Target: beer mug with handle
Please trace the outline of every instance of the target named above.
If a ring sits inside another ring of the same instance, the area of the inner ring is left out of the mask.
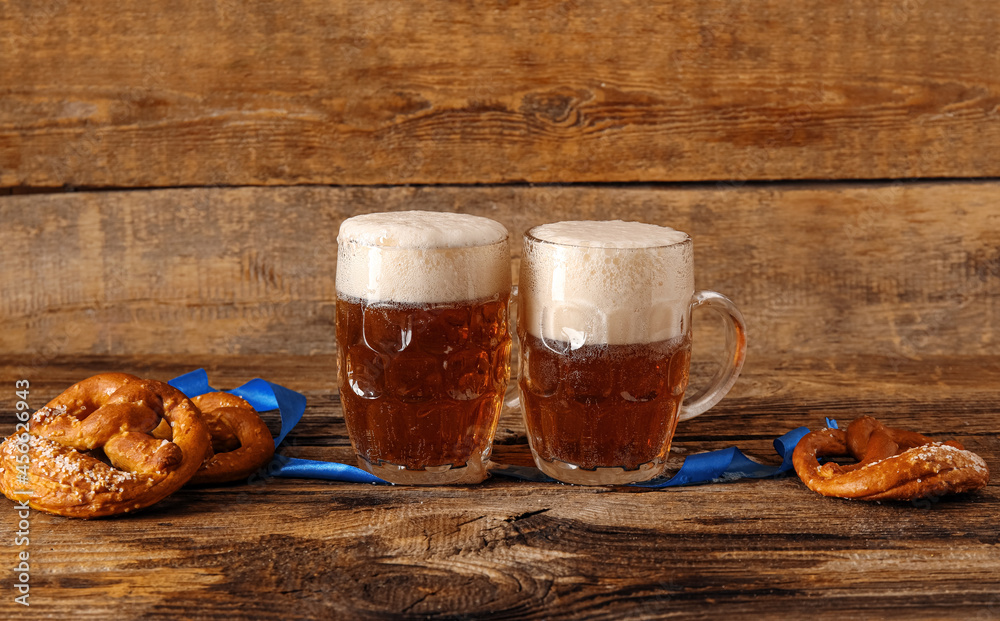
[[[686,233],[646,223],[577,221],[547,224],[533,228],[525,235],[518,287],[518,332],[520,348],[519,394],[531,451],[537,466],[548,475],[563,482],[590,485],[624,484],[648,480],[663,472],[677,421],[693,418],[714,406],[732,387],[742,367],[746,349],[745,325],[741,313],[726,296],[710,291],[694,291],[692,240]],[[709,385],[683,403],[688,383],[691,347],[691,311],[702,306],[716,310],[726,319],[726,361]]]
[[[485,479],[500,410],[510,375],[510,336],[508,326],[508,304],[512,287],[507,228],[494,220],[465,214],[411,211],[360,215],[343,221],[338,239],[336,323],[340,395],[349,436],[361,467],[390,482],[405,484],[475,484]]]

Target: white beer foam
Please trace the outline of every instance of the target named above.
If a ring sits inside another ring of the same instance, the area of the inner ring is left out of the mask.
[[[478,300],[506,293],[510,290],[510,258],[507,229],[501,224],[487,218],[463,214],[415,211],[366,214],[343,221],[339,231],[336,288],[339,295],[375,302],[394,302],[408,304],[420,304]]]
[[[544,243],[526,241],[521,265],[518,320],[525,331],[537,337],[569,343],[573,349],[586,344],[627,344],[655,342],[679,336],[688,331],[685,322],[694,292],[692,244],[687,234],[667,227],[637,222],[611,221],[578,221],[548,224],[535,227],[528,234]]]

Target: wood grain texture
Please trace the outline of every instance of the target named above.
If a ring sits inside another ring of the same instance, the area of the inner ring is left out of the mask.
[[[1000,50],[997,46],[1000,16],[990,0],[831,2],[816,0],[616,2],[614,6],[562,1],[457,3],[438,0],[418,3],[298,0],[290,3],[159,1],[85,5],[62,0],[2,1],[0,11],[0,186],[160,187],[201,185],[664,181],[998,176],[1000,140]]]
[[[958,439],[983,456],[994,474],[994,483],[977,494],[912,503],[864,503],[823,498],[807,490],[795,477],[658,491],[577,487],[493,478],[478,486],[451,488],[383,487],[271,478],[240,485],[182,491],[149,510],[129,518],[83,522],[31,512],[32,618],[252,618],[647,619],[667,617],[755,619],[778,615],[789,618],[993,619],[1000,616],[1000,536],[995,525],[1000,503],[996,474],[1000,471],[1000,418],[994,406],[1000,396],[1000,364],[995,356],[934,356],[901,364],[890,356],[758,358],[737,384],[736,392],[710,413],[679,426],[675,456],[737,444],[757,460],[775,462],[769,439],[799,425],[819,426],[824,415],[846,420],[863,411],[943,439]],[[57,358],[40,367],[28,356],[0,361],[0,386],[11,386],[8,397],[0,396],[0,434],[13,429],[14,379],[31,379],[31,403],[36,408],[75,380],[109,368],[164,379],[203,365],[214,385],[229,389],[258,374],[305,393],[310,401],[305,417],[278,453],[348,462],[352,459],[335,390],[332,356],[110,356]],[[524,434],[507,418],[508,436],[495,452],[498,460],[510,461],[526,453]],[[14,525],[13,503],[0,499],[0,525]],[[0,598],[0,616],[17,614],[8,586]],[[0,547],[0,563],[13,567],[14,546]]]
[[[690,233],[695,241],[696,285],[727,293],[743,310],[749,325],[750,356],[781,354],[878,354],[905,361],[929,354],[992,354],[1000,336],[1000,184],[993,182],[954,183],[701,186],[290,188],[195,189],[13,196],[0,197],[0,353],[27,353],[43,359],[60,354],[219,353],[331,354],[334,350],[336,234],[343,218],[365,211],[415,209],[462,211],[491,217],[505,224],[516,241],[532,224],[565,219],[632,219],[670,225]],[[696,329],[712,324],[696,315]],[[521,248],[512,243],[516,267]]]

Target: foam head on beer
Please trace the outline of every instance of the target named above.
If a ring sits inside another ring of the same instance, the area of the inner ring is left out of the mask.
[[[414,211],[362,214],[345,220],[339,229],[336,286],[339,295],[374,302],[392,302],[406,304],[425,304],[484,299],[509,292],[511,287],[509,261],[508,232],[503,225],[490,219],[466,214]]]
[[[568,343],[574,348],[587,344],[629,344],[662,341],[683,335],[687,329],[685,322],[694,291],[692,245],[687,234],[670,228],[639,222],[611,221],[570,221],[542,225],[529,230],[521,265],[519,323],[524,331],[540,338]]]

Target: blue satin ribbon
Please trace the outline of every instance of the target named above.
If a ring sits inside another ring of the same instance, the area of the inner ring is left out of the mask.
[[[660,488],[696,484],[708,482],[723,482],[745,478],[765,478],[778,476],[793,470],[792,457],[796,445],[810,430],[805,427],[799,427],[773,440],[773,447],[783,462],[777,466],[770,466],[753,461],[735,447],[691,455],[686,457],[679,471],[668,479],[636,484],[641,487]]]
[[[728,481],[746,478],[762,478],[779,476],[792,470],[792,453],[799,440],[810,431],[807,427],[799,427],[774,440],[774,449],[783,462],[777,466],[770,466],[753,461],[735,447],[691,455],[685,459],[679,471],[669,478],[634,484],[639,487],[660,488]],[[306,399],[302,394],[279,385],[256,378],[233,390],[225,391],[243,398],[260,413],[278,409],[281,421],[281,431],[275,442],[276,448],[301,419],[306,405]],[[307,478],[346,482],[388,484],[387,482],[357,467],[339,463],[276,456],[267,469],[267,475],[288,478]],[[210,386],[204,369],[198,369],[173,379],[169,383],[190,398],[217,390]],[[499,475],[534,481],[554,481],[535,468],[500,464],[493,464],[489,472]],[[827,418],[827,425],[836,429],[836,422]]]
[[[256,378],[233,390],[225,391],[245,399],[258,413],[278,409],[281,420],[281,430],[275,441],[276,448],[300,421],[306,407],[306,398],[302,394],[279,385]],[[198,369],[173,379],[167,382],[190,398],[210,392],[219,392],[209,385],[206,370]]]
[[[659,478],[651,481],[633,484],[633,486],[657,489],[661,488],[732,481],[745,478],[764,478],[780,476],[792,470],[792,455],[797,444],[810,430],[805,427],[799,427],[774,440],[773,445],[776,452],[783,462],[777,466],[770,466],[753,461],[735,447],[690,455],[686,457],[680,469],[668,478]],[[495,474],[534,481],[556,481],[535,468],[519,466],[500,466],[490,471]]]
[[[280,465],[276,470],[272,469],[268,472],[275,476],[287,478],[306,478],[357,483],[390,484],[385,481],[360,468],[335,462],[328,462],[295,458],[282,457]]]
[[[225,391],[245,399],[258,413],[278,409],[281,422],[281,430],[275,441],[276,448],[301,419],[306,406],[306,397],[300,393],[262,379],[256,378],[235,389]],[[266,469],[266,475],[289,478],[311,478],[359,483],[389,483],[357,467],[339,463],[292,458],[277,454]],[[209,385],[206,370],[198,369],[177,377],[167,382],[190,398],[217,390]]]

